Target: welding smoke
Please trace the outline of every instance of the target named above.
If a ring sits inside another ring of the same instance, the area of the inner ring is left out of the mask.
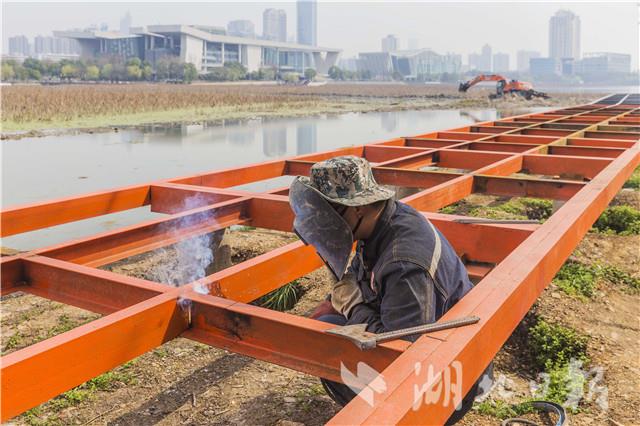
[[[214,251],[212,234],[202,234],[197,236],[183,239],[169,247],[161,249],[161,257],[163,261],[154,266],[150,274],[154,280],[178,287],[185,284],[194,282],[194,290],[199,293],[207,294],[209,289],[205,283],[198,281],[205,277],[207,269],[214,261]],[[171,228],[168,233],[177,237],[181,232],[189,229],[203,222],[209,224],[216,223],[211,211],[206,211],[186,216],[170,223]],[[198,195],[184,199],[182,211],[194,209],[208,205],[209,202]]]

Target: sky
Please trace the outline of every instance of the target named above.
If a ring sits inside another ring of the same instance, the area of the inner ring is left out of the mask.
[[[497,3],[481,2],[454,3],[381,1],[318,1],[318,45],[343,48],[342,57],[351,57],[360,52],[381,50],[381,38],[392,33],[400,39],[400,48],[406,48],[409,38],[418,39],[419,47],[430,48],[439,53],[453,52],[462,54],[464,64],[469,53],[479,52],[483,44],[488,43],[494,52],[503,52],[511,55],[511,67],[515,68],[515,55],[518,50],[537,50],[545,57],[548,53],[548,20],[558,9],[569,9],[581,18],[582,53],[605,51],[632,54],[632,68],[638,68],[640,2],[501,2]],[[23,34],[31,38],[39,34],[50,35],[53,30],[88,27],[92,24],[106,23],[111,29],[117,29],[121,18],[128,10],[131,14],[133,26],[160,24],[196,24],[226,26],[227,21],[237,19],[248,19],[254,22],[258,34],[262,33],[262,11],[270,7],[285,9],[287,16],[288,34],[294,38],[296,33],[296,1],[283,2],[253,1],[184,3],[180,2],[77,2],[73,3],[53,2],[4,2],[2,6],[3,51],[6,51],[9,36]]]

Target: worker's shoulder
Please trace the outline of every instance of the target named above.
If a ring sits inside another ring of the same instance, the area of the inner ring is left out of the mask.
[[[407,232],[411,234],[428,234],[430,230],[427,219],[419,212],[412,207],[401,202],[396,202],[396,209],[391,221],[391,226],[398,230]]]

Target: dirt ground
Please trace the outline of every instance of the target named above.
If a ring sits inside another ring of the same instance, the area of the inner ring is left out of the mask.
[[[325,395],[317,378],[181,338],[177,338],[115,370],[99,382],[84,384],[78,391],[58,397],[12,420],[13,424],[145,425],[222,424],[261,425],[324,424],[341,408]],[[593,299],[587,301],[566,295],[552,284],[546,289],[533,309],[542,318],[572,327],[589,338],[587,351],[594,366],[602,366],[604,373],[603,384],[607,386],[609,409],[605,413],[593,402],[582,403],[580,412],[569,416],[573,425],[637,425],[640,381],[638,309],[640,298],[620,285],[602,283]],[[20,293],[2,298],[2,353],[6,354],[99,317],[83,310]],[[527,327],[526,319],[497,355],[495,376],[502,383],[492,391],[492,397],[499,397],[511,403],[520,401],[529,395],[529,381],[533,379],[528,358],[522,355],[522,329]],[[573,254],[586,262],[606,261],[640,278],[640,236],[620,236],[589,233]],[[222,243],[230,246],[229,259],[233,264],[296,240],[292,234],[241,227],[227,232]],[[331,285],[327,270],[323,268],[299,279],[306,291],[290,313],[306,316],[326,295]],[[146,278],[153,277],[158,265],[176,258],[175,249],[169,248],[159,253],[141,255],[106,267],[115,272]],[[473,410],[462,420],[461,425],[500,425],[500,420]],[[623,191],[613,202],[635,205],[640,199],[638,191]],[[486,201],[480,198],[475,201],[481,204]]]

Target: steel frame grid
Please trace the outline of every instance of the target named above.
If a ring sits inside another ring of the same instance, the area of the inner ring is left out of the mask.
[[[383,373],[388,390],[376,396],[373,406],[357,397],[333,418],[330,424],[375,424],[444,422],[453,410],[452,403],[415,403],[415,389],[435,389],[456,360],[463,364],[462,390],[466,393],[547,284],[640,161],[640,105],[606,102],[597,103],[501,119],[448,130],[162,181],[8,209],[1,213],[1,237],[144,206],[167,217],[1,259],[3,295],[19,290],[103,314],[103,318],[1,357],[1,417],[4,421],[176,337],[181,336],[339,382],[341,362],[353,372],[360,361]],[[256,194],[232,187],[285,175],[308,174],[311,163],[346,153],[370,159],[378,182],[420,189],[402,200],[423,212],[467,261],[468,272],[479,283],[440,320],[475,314],[482,319],[477,325],[435,333],[436,340],[423,337],[411,345],[404,341],[389,342],[364,353],[344,339],[324,333],[329,324],[245,304],[323,265],[311,247],[295,242],[210,275],[198,283],[209,287],[209,295],[196,294],[191,283],[177,288],[96,269],[105,264],[238,223],[290,232],[293,217],[288,205],[287,187]],[[534,196],[566,201],[543,225],[460,224],[454,221],[457,217],[434,212],[475,192],[513,196]],[[188,211],[183,207],[184,198],[197,194],[203,205]],[[462,169],[459,173],[417,170],[426,166]],[[513,172],[553,176],[540,179],[512,177]],[[177,305],[178,298],[192,301],[187,312]],[[415,374],[419,363],[422,374]]]

